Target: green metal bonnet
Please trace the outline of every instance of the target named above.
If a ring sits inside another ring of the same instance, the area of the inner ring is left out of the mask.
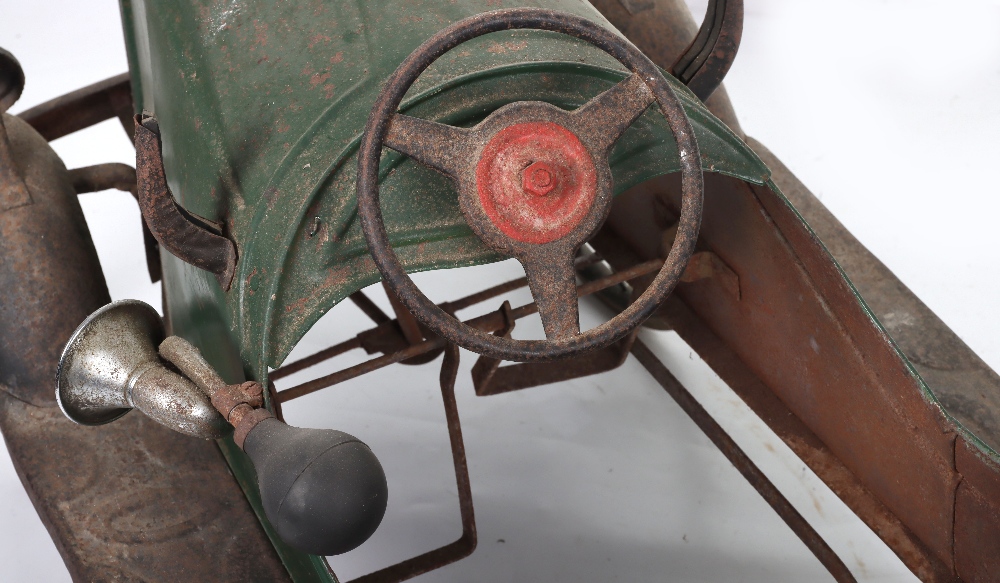
[[[179,202],[192,212],[223,223],[238,247],[239,261],[231,292],[223,292],[210,275],[166,256],[164,277],[174,326],[195,339],[223,331],[252,376],[262,377],[266,366],[278,366],[302,336],[328,310],[351,293],[380,280],[358,223],[355,194],[356,152],[368,113],[385,79],[411,51],[442,28],[465,17],[496,8],[485,1],[394,1],[280,3],[257,1],[233,3],[163,0],[122,0],[136,106],[158,117],[168,182]],[[619,64],[599,50],[567,36],[539,31],[512,31],[487,35],[456,47],[428,69],[408,93],[401,112],[457,126],[471,126],[508,102],[538,100],[572,110],[626,76]],[[387,149],[381,165],[381,202],[392,245],[409,272],[482,264],[503,259],[485,247],[465,224],[450,180]],[[652,177],[678,171],[676,147],[663,118],[649,111],[621,138],[611,156],[616,194]],[[675,87],[695,128],[705,169],[762,184],[769,172],[756,156],[678,82]],[[573,0],[547,0],[533,5],[573,13],[612,28],[590,4]]]

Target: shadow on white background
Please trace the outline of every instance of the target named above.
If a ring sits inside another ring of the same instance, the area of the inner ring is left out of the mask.
[[[1000,321],[996,182],[991,175],[1000,157],[996,134],[1000,119],[1000,4],[994,0],[956,0],[946,4],[924,0],[843,1],[747,0],[743,47],[726,83],[744,130],[770,147],[875,254],[880,258],[994,368],[1000,368],[1000,345],[994,330]],[[467,372],[475,356],[464,351],[457,391],[468,453],[481,544],[473,557],[423,577],[422,581],[695,581],[798,582],[830,579],[816,560],[633,359],[612,373],[496,397],[475,398]],[[379,455],[388,473],[391,495],[386,521],[370,542],[331,563],[345,580],[454,540],[460,532],[457,498],[437,380],[439,361],[423,367],[395,366],[286,405],[287,419],[302,426],[339,428],[361,437]],[[643,337],[834,548],[860,581],[912,581],[912,575],[674,334],[649,332]],[[0,0],[0,44],[20,58],[29,81],[15,112],[127,69],[116,3]],[[136,206],[128,194],[108,192],[81,196],[114,299],[137,298],[159,306],[159,286],[148,284]],[[64,581],[69,577],[4,453],[0,453],[0,580],[13,582]],[[116,120],[53,143],[70,168],[111,161],[134,163],[133,152]],[[434,299],[449,299],[497,281],[517,270],[508,263],[474,269],[475,275],[435,274],[416,278]],[[301,356],[342,339],[362,326],[360,312],[344,304],[311,331],[294,353]],[[584,318],[604,317],[588,304]],[[699,19],[705,2],[692,2]]]

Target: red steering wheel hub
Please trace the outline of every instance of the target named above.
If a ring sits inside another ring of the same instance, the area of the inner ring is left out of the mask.
[[[587,215],[597,193],[597,174],[592,156],[574,133],[559,124],[545,121],[513,124],[500,131],[486,144],[476,168],[477,189],[483,210],[492,223],[506,235],[521,242],[541,244],[556,240],[570,233]]]

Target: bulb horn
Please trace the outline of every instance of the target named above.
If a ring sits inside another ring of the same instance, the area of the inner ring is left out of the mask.
[[[355,437],[340,431],[298,428],[287,425],[262,408],[262,388],[256,381],[228,386],[204,359],[196,348],[182,338],[171,336],[161,343],[159,352],[212,397],[212,402],[235,428],[234,441],[247,453],[254,465],[265,514],[285,542],[308,553],[327,556],[345,553],[364,543],[377,529],[385,513],[388,497],[387,480],[381,464],[369,447]]]

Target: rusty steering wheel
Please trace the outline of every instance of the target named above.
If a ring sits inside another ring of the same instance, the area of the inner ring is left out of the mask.
[[[631,43],[595,23],[573,15],[542,9],[506,9],[472,16],[443,29],[410,54],[387,81],[368,119],[359,152],[357,194],[362,228],[374,260],[386,283],[417,318],[443,337],[474,352],[511,361],[538,361],[570,356],[608,345],[629,333],[653,313],[675,287],[692,255],[702,219],[703,179],[699,149],[688,117],[660,70]],[[461,211],[476,235],[493,249],[518,259],[522,263],[546,333],[546,340],[517,340],[489,334],[460,322],[430,301],[408,277],[390,246],[379,203],[378,168],[383,145],[449,176],[457,183]],[[543,102],[517,102],[501,107],[474,128],[459,128],[396,113],[401,100],[416,78],[436,59],[459,44],[488,33],[514,29],[535,29],[558,32],[581,39],[609,53],[633,74],[571,113]],[[677,235],[664,264],[648,289],[624,311],[596,328],[580,333],[574,260],[577,249],[597,232],[609,214],[613,195],[608,153],[615,142],[653,102],[657,103],[673,134],[680,154],[682,202]]]

